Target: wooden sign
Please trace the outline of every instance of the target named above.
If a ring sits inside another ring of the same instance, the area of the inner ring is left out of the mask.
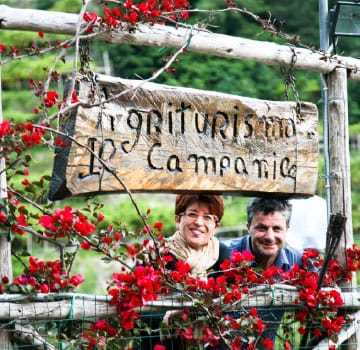
[[[104,161],[133,192],[161,192],[184,193],[192,191],[254,195],[264,193],[293,194],[302,196],[314,194],[318,175],[317,169],[318,157],[318,137],[317,130],[318,114],[316,105],[302,102],[298,113],[295,102],[282,102],[261,100],[214,92],[168,86],[131,80],[117,79],[99,75],[96,87],[82,80],[79,85],[79,100],[98,105],[88,108],[80,107],[67,118],[63,126],[64,131],[75,138],[79,143],[88,147],[93,153],[76,143],[63,139],[69,146],[57,149],[50,195],[50,199],[58,199],[71,195],[99,192],[124,192],[124,188],[111,172],[105,170],[98,157]],[[101,105],[101,101],[111,97],[111,101]]]

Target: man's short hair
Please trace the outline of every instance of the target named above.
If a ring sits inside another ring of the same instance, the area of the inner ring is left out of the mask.
[[[188,206],[198,202],[204,203],[208,205],[209,207],[210,214],[216,215],[219,222],[223,216],[224,210],[224,204],[223,197],[219,195],[197,194],[190,194],[188,195],[177,195],[175,205],[175,215],[180,215],[178,214],[184,213]]]
[[[281,212],[284,216],[286,220],[287,228],[289,226],[291,215],[292,206],[288,200],[275,198],[255,198],[250,201],[247,207],[247,219],[248,225],[250,225],[254,216],[259,212],[265,214],[265,215],[276,212]]]

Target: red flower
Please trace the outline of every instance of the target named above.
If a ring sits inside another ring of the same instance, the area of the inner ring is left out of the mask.
[[[95,12],[85,12],[83,16],[84,21],[92,23],[95,23],[97,21],[98,17],[97,13]]]
[[[272,340],[269,338],[264,338],[261,342],[265,349],[269,350],[273,350],[274,346],[273,340]]]
[[[132,11],[132,13],[131,11],[128,17],[129,18],[129,22],[133,24],[137,23],[139,17],[137,12],[136,11]]]
[[[43,293],[49,293],[50,289],[48,285],[46,284],[41,284],[39,288],[40,292]]]
[[[284,350],[292,350],[292,346],[290,342],[291,341],[286,340],[284,343]]]
[[[97,321],[91,326],[92,331],[93,330],[100,330],[105,331],[107,329],[108,325],[109,325],[107,320],[102,319]]]
[[[266,327],[264,323],[261,319],[257,319],[255,324],[255,328],[256,330],[259,334],[263,333]]]
[[[128,253],[129,256],[132,257],[136,256],[136,255],[138,252],[139,251],[136,245],[132,244],[128,244],[126,247],[126,249]]]
[[[264,270],[262,274],[265,279],[269,281],[271,281],[277,276],[281,273],[281,269],[275,266],[270,266]]]
[[[306,331],[305,327],[302,326],[298,328],[298,332],[302,335],[304,335]]]
[[[30,185],[32,183],[27,179],[23,179],[21,182],[24,187],[25,185],[25,187]]]
[[[91,224],[87,219],[85,216],[80,215],[78,218],[78,220],[75,224],[74,227],[76,231],[80,234],[84,236],[88,236],[94,232],[96,228],[95,229],[95,225]]]
[[[73,276],[72,276],[69,281],[70,283],[71,284],[76,287],[82,283],[83,283],[85,279],[84,278],[81,274],[77,274]]]
[[[162,231],[163,227],[163,223],[159,221],[156,221],[153,226],[154,226],[154,228],[160,231]]]
[[[249,315],[254,316],[252,317],[256,317],[258,315],[257,310],[256,308],[251,308],[249,311]]]
[[[46,229],[50,230],[54,232],[58,229],[57,228],[55,225],[56,220],[51,216],[49,215],[44,215],[39,218],[39,224],[43,226]]]
[[[102,238],[102,242],[107,245],[110,245],[112,242],[112,238],[109,236],[105,236]]]
[[[8,219],[6,214],[1,208],[0,211],[0,222],[4,224],[8,223],[7,222],[7,218]]]
[[[82,243],[81,241],[80,247],[85,250],[89,250],[91,247],[90,243],[87,241],[83,241]]]
[[[50,90],[51,91],[47,91],[44,97],[44,103],[47,108],[49,108],[56,104],[58,97],[58,95],[56,91]]]
[[[140,3],[138,6],[139,11],[145,15],[147,15],[149,11],[149,4],[146,2],[142,2],[144,3]]]
[[[112,16],[119,18],[123,15],[122,14],[120,8],[116,7],[111,9]]]
[[[24,214],[20,214],[14,219],[16,219],[16,223],[12,225],[11,229],[12,229],[13,232],[18,234],[21,235],[25,234],[25,232],[17,226],[21,226],[25,227],[28,225],[26,216]]]
[[[44,38],[44,32],[40,31],[37,33],[40,38]]]
[[[178,260],[176,263],[176,271],[182,274],[188,274],[191,270],[191,266],[187,263],[181,260]]]
[[[97,214],[97,220],[98,222],[102,222],[103,221],[105,217],[103,213],[101,213],[101,212]]]
[[[71,99],[71,103],[75,103],[79,102],[79,99],[76,91],[74,89],[72,92]]]
[[[114,240],[118,242],[119,241],[122,239],[122,235],[121,232],[115,231],[113,234]]]
[[[106,24],[110,27],[115,27],[119,24],[119,20],[114,16],[112,9],[109,8],[105,6],[104,9],[104,17],[103,19]]]
[[[6,45],[5,45],[1,43],[0,44],[0,54],[4,53],[6,50]]]
[[[13,133],[13,130],[9,121],[8,120],[4,120],[4,121],[0,123],[0,138],[4,137],[5,136],[9,135]]]
[[[131,0],[126,0],[123,5],[125,8],[130,9],[133,5],[133,1]]]
[[[65,144],[64,140],[62,136],[57,136],[55,139],[54,143],[56,144],[54,145],[60,148],[65,148],[66,146],[66,142]]]
[[[191,326],[188,327],[182,331],[181,335],[184,339],[188,340],[192,340],[193,338],[193,330]]]
[[[154,350],[166,350],[166,347],[165,346],[160,344],[156,344],[153,349]]]

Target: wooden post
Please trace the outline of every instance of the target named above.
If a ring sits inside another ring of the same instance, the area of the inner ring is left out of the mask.
[[[348,107],[347,84],[347,72],[346,68],[338,68],[328,75],[328,86],[329,132],[329,149],[330,157],[329,161],[330,173],[330,205],[332,213],[341,213],[347,218],[345,230],[337,251],[337,257],[342,264],[345,264],[345,250],[353,244],[351,186],[350,159],[348,124]],[[356,350],[358,343],[355,334],[349,341],[348,349],[352,349]],[[354,273],[352,283],[343,283],[342,288],[352,288],[356,287],[356,276]]]
[[[0,277],[7,276],[11,282],[13,277],[12,273],[11,252],[11,244],[8,236],[8,232],[0,231]],[[5,166],[5,159],[0,157],[0,201],[5,203],[7,196],[7,188]],[[0,329],[0,349],[8,350],[13,348],[12,347],[9,337],[9,334],[6,330]],[[1,80],[1,64],[0,67],[0,124],[3,120],[2,109],[2,98],[1,93],[2,89]],[[1,54],[0,57],[1,60]]]
[[[345,264],[344,248],[352,246],[353,242],[352,220],[351,203],[351,185],[350,162],[349,144],[348,123],[347,75],[346,68],[338,68],[328,75],[328,84],[329,98],[328,102],[329,110],[329,139],[330,161],[330,175],[331,197],[330,204],[332,213],[340,212],[347,218],[345,234],[338,248],[338,258]]]

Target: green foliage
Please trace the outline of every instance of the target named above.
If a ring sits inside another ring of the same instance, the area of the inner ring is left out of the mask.
[[[64,1],[59,1],[51,2],[54,4],[51,6],[51,10],[58,11],[73,13],[77,13],[79,12],[81,8],[82,2],[81,0],[62,0]]]
[[[28,120],[34,118],[29,112],[35,107],[38,102],[32,91],[28,90],[17,90],[19,91],[12,90],[8,90],[3,92],[2,97],[3,106],[4,110],[4,115],[6,119],[8,119],[19,122],[28,119]]]
[[[358,123],[350,125],[349,132],[350,137],[354,137],[360,134],[360,122],[358,122]]]
[[[49,69],[56,70],[60,73],[69,73],[71,70],[71,64],[69,63],[64,64],[62,61],[57,61],[55,64],[55,56],[51,55],[46,56],[31,57],[20,60],[16,60],[4,66],[3,73],[3,83],[5,89],[10,88],[14,89],[21,87],[22,91],[26,82],[30,79],[39,80],[47,78],[47,73]]]

